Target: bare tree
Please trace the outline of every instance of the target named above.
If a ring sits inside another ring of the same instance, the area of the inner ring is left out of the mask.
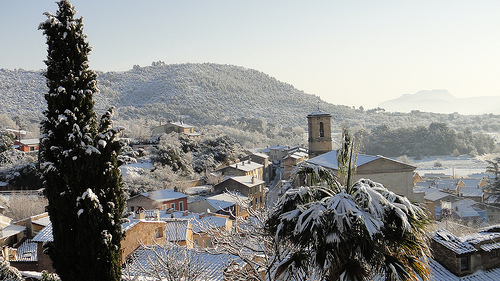
[[[183,246],[178,246],[171,243],[164,245],[155,244],[150,246],[142,244],[129,259],[123,273],[123,280],[129,281],[142,280],[141,278],[166,281],[176,281],[180,280],[187,281],[192,281],[209,280],[210,277],[199,258],[196,252]]]
[[[7,211],[5,212],[5,216],[9,217],[16,221],[27,218],[31,216],[39,214],[45,212],[45,208],[48,202],[46,198],[41,196],[35,195],[19,194],[21,195],[11,195],[8,199],[4,196],[0,196],[0,204],[7,206]]]
[[[291,245],[280,244],[276,243],[274,237],[270,235],[266,228],[266,222],[268,218],[268,209],[264,208],[257,209],[253,209],[248,206],[251,199],[243,201],[235,197],[239,202],[240,207],[246,210],[249,216],[245,218],[237,216],[231,229],[219,228],[206,222],[200,222],[199,225],[200,232],[211,238],[213,248],[198,248],[198,250],[207,252],[214,255],[223,254],[233,255],[239,259],[241,263],[233,262],[227,265],[224,276],[230,280],[251,280],[258,281],[273,280],[274,271],[283,258],[294,251]]]

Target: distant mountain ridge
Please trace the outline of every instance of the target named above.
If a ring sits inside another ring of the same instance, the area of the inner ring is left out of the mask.
[[[426,112],[430,112],[450,114],[456,112],[461,114],[476,115],[491,113],[496,114],[500,114],[500,96],[486,96],[470,98],[457,98],[444,89],[436,89],[434,90],[423,90],[413,94],[405,94],[398,98],[386,101],[379,104],[379,106],[389,111],[396,112],[410,112],[413,110],[417,110]]]

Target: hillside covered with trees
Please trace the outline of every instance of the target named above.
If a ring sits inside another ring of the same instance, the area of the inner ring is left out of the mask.
[[[182,118],[185,122],[196,126],[199,132],[217,131],[230,136],[245,147],[263,147],[276,144],[306,144],[304,133],[307,125],[306,115],[318,109],[332,114],[333,130],[339,133],[344,125],[354,132],[362,130],[366,133],[384,124],[392,130],[422,126],[426,128],[432,123],[444,123],[458,132],[470,131],[474,133],[482,131],[495,133],[500,131],[500,116],[491,114],[476,115],[442,114],[414,111],[409,113],[387,112],[381,108],[369,109],[330,104],[322,100],[317,96],[306,93],[259,71],[238,66],[208,63],[200,64],[189,63],[168,65],[162,62],[154,62],[151,66],[141,67],[136,65],[131,70],[123,72],[98,72],[98,87],[101,91],[95,95],[96,111],[101,114],[110,106],[115,106],[115,124],[124,126],[126,130],[124,136],[145,140],[150,139],[150,128],[165,122]],[[13,122],[19,129],[26,129],[33,132],[32,138],[38,136],[37,130],[44,108],[44,94],[48,92],[41,71],[17,70],[0,69],[0,94],[3,98],[0,102],[0,127],[12,127]]]

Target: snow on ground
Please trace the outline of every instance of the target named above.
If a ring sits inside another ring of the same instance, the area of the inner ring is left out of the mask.
[[[412,159],[414,163],[412,165],[418,166],[416,172],[423,176],[426,173],[443,173],[449,175],[453,175],[457,177],[463,177],[468,176],[475,173],[485,173],[488,164],[486,160],[491,158],[491,156],[484,156],[472,158],[467,155],[462,155],[458,157],[446,156],[436,156],[424,157],[419,160]],[[436,162],[442,163],[442,167],[435,167]]]
[[[120,166],[120,169],[123,177],[128,177],[135,178],[140,176],[144,171],[149,170],[153,167],[152,163],[151,163],[150,159],[137,159],[137,163],[129,164]]]

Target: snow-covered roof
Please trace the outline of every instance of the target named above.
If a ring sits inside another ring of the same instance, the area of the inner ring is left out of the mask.
[[[442,199],[448,196],[450,196],[449,194],[438,191],[434,189],[436,191],[427,193],[426,194],[424,197],[425,200],[433,201],[434,202]]]
[[[34,242],[43,242],[41,243],[48,242],[52,242],[53,240],[52,228],[52,224],[50,223],[40,231],[32,240]]]
[[[481,245],[480,248],[485,251],[487,252],[491,252],[489,251],[500,249],[500,242],[496,242],[494,243],[490,243]]]
[[[288,146],[280,145],[275,145],[271,146],[267,148],[262,149],[261,152],[264,153],[270,153],[271,150],[283,150],[288,148]]]
[[[467,197],[481,197],[483,196],[483,192],[482,188],[472,187],[463,187],[459,189],[460,196]]]
[[[484,179],[488,179],[492,178],[491,179],[495,177],[493,174],[483,173],[475,173],[470,175],[469,174],[469,178],[475,178]]]
[[[182,122],[171,122],[168,124],[166,125],[173,125],[184,128],[194,128],[194,126],[186,124]]]
[[[454,202],[451,204],[452,210],[454,210],[457,215],[461,218],[470,218],[481,217],[477,210],[472,206],[478,202],[468,199],[458,201]]]
[[[221,194],[209,197],[208,197],[204,200],[217,210],[225,209],[232,206],[236,205],[239,201],[245,201],[249,198],[238,193],[234,193],[230,194],[226,193]]]
[[[478,251],[470,243],[463,241],[452,233],[445,229],[439,229],[431,234],[431,238],[438,243],[457,254],[464,254]]]
[[[183,241],[187,240],[187,235],[189,220],[185,219],[179,219],[175,218],[177,219],[166,219],[165,222],[165,232],[166,240],[170,242]]]
[[[269,158],[269,156],[263,153],[255,152],[254,151],[250,157],[254,155],[262,158]]]
[[[38,245],[37,243],[32,241],[32,239],[27,239],[17,248],[17,252],[15,261],[30,262],[34,262],[38,261],[37,254],[37,249]]]
[[[500,242],[500,233],[496,232],[479,232],[460,237],[461,240],[476,245],[486,241],[491,242],[496,242],[496,241]]]
[[[432,181],[424,181],[422,182],[416,182],[414,188],[414,190],[420,188],[428,188],[434,185],[434,182]]]
[[[458,186],[458,181],[455,179],[441,179],[435,182],[438,189],[443,190],[448,190],[453,191],[457,190]]]
[[[141,193],[141,195],[147,197],[151,199],[159,202],[178,199],[183,198],[187,198],[187,195],[184,194],[179,192],[176,192],[172,189],[162,189],[164,190],[159,190],[148,192]]]
[[[202,186],[197,186],[188,188],[183,191],[188,195],[194,195],[201,194],[206,192],[210,192],[212,190],[213,186],[209,185],[200,185]]]
[[[0,181],[0,187],[4,187],[8,185],[10,183]]]
[[[239,163],[230,164],[229,166],[238,170],[244,171],[247,172],[255,170],[259,168],[263,167],[263,165],[255,162],[249,161],[248,161],[237,162]]]
[[[227,178],[226,180],[233,180],[248,187],[252,187],[263,184],[266,182],[250,175],[246,175],[248,176],[235,176]]]
[[[285,156],[285,160],[287,158],[300,159],[304,157],[307,157],[308,155],[308,153],[298,151],[296,152],[295,152],[291,154],[286,157]]]
[[[318,109],[318,110],[315,111],[309,114],[307,117],[320,116],[331,116],[331,114],[324,112]]]
[[[192,225],[193,231],[194,233],[200,232],[200,226],[213,227],[218,227],[218,228],[226,226],[228,219],[229,221],[229,216],[223,216],[212,214],[202,214],[187,212],[173,212],[172,214],[168,214],[175,218],[186,219],[190,221]]]
[[[460,180],[464,183],[465,187],[474,187],[478,188],[482,181],[482,178],[478,178],[474,179],[475,178],[470,178],[468,179],[462,179]]]
[[[19,141],[21,144],[28,145],[37,145],[39,144],[39,140],[38,138],[36,139],[23,139]]]
[[[307,162],[318,165],[328,168],[336,170],[338,169],[337,156],[337,150],[333,150],[331,151],[323,154],[313,158],[307,160]],[[378,159],[382,158],[382,156],[373,156],[361,154],[359,154],[357,158],[357,162],[356,163],[357,167],[358,167],[371,162]]]
[[[15,225],[9,225],[0,231],[0,235],[1,235],[0,239],[1,239],[13,236],[24,231],[26,231],[26,227],[25,226]]]
[[[47,226],[50,222],[50,218],[49,216],[45,216],[45,217],[38,219],[32,221],[33,224],[35,224],[43,226]]]
[[[438,262],[432,259],[429,259],[429,262],[431,274],[431,280],[436,281],[471,281],[500,280],[500,268],[496,268],[489,270],[480,270],[468,275],[461,277],[457,277]]]

